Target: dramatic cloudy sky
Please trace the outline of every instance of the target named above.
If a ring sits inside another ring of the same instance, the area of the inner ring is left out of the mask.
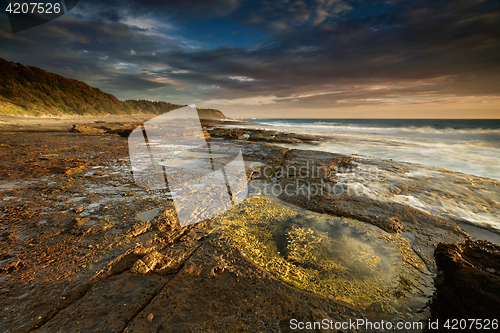
[[[68,14],[41,26],[13,34],[5,14],[0,15],[0,57],[25,64],[38,66],[49,71],[84,81],[122,99],[147,99],[217,108],[234,117],[317,117],[484,118],[500,118],[500,6],[498,1],[478,0],[314,0],[265,0],[255,1],[233,0],[174,0],[170,1],[138,0],[80,0],[79,4]]]

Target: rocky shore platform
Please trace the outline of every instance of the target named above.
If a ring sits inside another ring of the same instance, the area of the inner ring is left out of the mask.
[[[131,172],[126,136],[145,120],[145,116],[53,119],[52,118],[0,117],[0,332],[255,332],[291,332],[290,320],[346,322],[375,317],[371,310],[296,288],[256,263],[228,233],[214,226],[214,219],[182,228],[177,220],[171,193],[160,190],[145,190],[136,186]],[[350,218],[406,239],[410,253],[407,264],[417,268],[423,274],[436,279],[438,305],[431,308],[435,313],[425,315],[443,318],[443,305],[453,301],[460,316],[478,315],[470,309],[468,299],[475,293],[489,294],[488,302],[481,305],[481,298],[474,298],[474,309],[486,309],[499,303],[498,265],[490,256],[498,256],[498,231],[490,225],[478,225],[446,211],[439,213],[417,207],[403,198],[417,198],[435,203],[460,202],[470,210],[485,209],[497,213],[500,206],[500,185],[497,180],[471,176],[430,167],[381,159],[348,156],[311,150],[301,150],[283,146],[301,143],[316,145],[329,138],[309,135],[245,129],[227,129],[224,122],[206,121],[203,125],[209,141],[224,141],[242,149],[250,188],[265,188],[276,199],[304,210],[333,216]],[[368,329],[322,329],[322,331],[358,332]],[[398,319],[415,320],[423,318],[406,313]],[[469,272],[461,279],[455,274],[466,266]],[[464,280],[475,290],[463,289]],[[476,239],[487,238],[492,243]]]

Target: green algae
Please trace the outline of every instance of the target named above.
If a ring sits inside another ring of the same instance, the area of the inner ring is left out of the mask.
[[[370,225],[351,219],[342,218],[309,212],[283,205],[276,199],[265,197],[253,197],[217,218],[215,222],[216,227],[231,236],[236,245],[253,261],[283,281],[298,288],[358,306],[377,308],[384,312],[397,313],[398,301],[420,291],[426,284],[423,274],[423,264],[410,248],[409,244],[403,237],[386,233]]]

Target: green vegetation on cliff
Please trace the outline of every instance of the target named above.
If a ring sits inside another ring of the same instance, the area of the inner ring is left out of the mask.
[[[157,114],[161,114],[180,108],[186,105],[181,105],[160,101],[136,100],[127,100],[126,103],[130,105],[134,109],[136,113]],[[215,109],[197,108],[199,114],[201,118],[212,119],[226,119],[225,115],[220,111]]]
[[[58,75],[33,66],[25,66],[19,63],[10,62],[0,58],[0,114],[25,115],[37,116],[42,115],[94,115],[117,114],[135,114],[139,113],[154,114],[161,114],[185,106],[171,103],[140,100],[132,100],[122,101],[112,95],[90,86],[83,82]],[[226,118],[221,111],[212,109],[198,109],[200,117],[222,119]]]

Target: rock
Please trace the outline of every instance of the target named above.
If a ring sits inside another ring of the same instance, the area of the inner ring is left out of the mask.
[[[319,135],[301,134],[293,133],[293,137],[298,139],[304,142],[311,143],[315,143],[323,141],[328,137],[318,136]]]
[[[0,307],[0,331],[12,332],[43,331],[161,331],[166,332],[211,331],[290,331],[290,318],[298,318],[307,321],[329,318],[335,321],[363,318],[362,312],[339,302],[296,289],[278,280],[253,263],[224,236],[197,231],[201,223],[184,228],[180,226],[173,204],[169,198],[156,199],[156,193],[136,189],[130,176],[123,168],[129,153],[126,142],[116,135],[103,136],[97,135],[80,136],[67,132],[67,128],[61,125],[65,132],[34,131],[27,135],[11,135],[8,149],[0,149],[0,175],[13,180],[35,179],[40,185],[22,187],[8,191],[22,200],[2,200],[2,210],[8,222],[0,235],[0,293],[5,307]],[[411,246],[430,266],[434,260],[434,249],[439,242],[454,243],[463,242],[467,236],[459,231],[455,221],[434,216],[400,203],[380,203],[376,198],[354,197],[315,197],[310,200],[300,195],[281,198],[300,207],[341,216],[349,216],[378,226],[390,232],[401,232],[416,235]],[[308,176],[306,180],[314,185],[322,181],[333,184],[338,181],[337,172],[368,160],[333,154],[292,150],[271,144],[283,140],[310,143],[322,141],[318,137],[297,134],[255,131],[258,143],[247,140],[253,130],[239,129],[206,130],[213,137],[232,139],[219,141],[241,148],[245,161],[255,165],[247,170],[249,178],[267,179],[275,177],[277,186],[296,179],[275,175],[283,166],[308,167],[327,167],[332,177]],[[127,136],[138,124],[108,125],[96,131]],[[393,174],[409,172],[411,168],[395,170],[400,163],[371,159],[370,163]],[[137,214],[153,205],[164,208],[152,221],[137,223]],[[82,165],[102,167],[94,175],[107,177],[50,177],[67,171],[69,175],[84,172]],[[486,276],[496,276],[500,270],[496,265],[478,266]],[[412,195],[410,182],[395,187],[400,195]],[[413,192],[423,193],[429,183],[422,182]],[[77,216],[80,205],[93,217]],[[58,158],[39,158],[33,156],[48,156],[56,151]],[[97,130],[89,125],[88,129],[75,126],[77,131]],[[483,181],[474,177],[477,186],[467,188],[480,188]],[[128,191],[137,192],[134,197],[124,198]],[[129,189],[113,186],[122,181]],[[19,253],[20,260],[11,257],[10,253]],[[464,183],[464,175],[455,175],[457,179]],[[97,192],[97,188],[105,188],[105,194]],[[477,191],[478,199],[487,198]],[[103,199],[100,206],[91,205]],[[498,182],[489,186],[498,189]],[[484,200],[485,208],[492,202]],[[102,211],[104,205],[111,208]]]
[[[255,163],[256,162],[258,166],[251,166],[247,171],[248,178],[255,179],[266,179],[272,176],[280,167],[286,154],[290,151],[290,149],[261,142],[260,143],[244,141],[239,141],[238,145],[242,150],[244,160],[250,164]]]
[[[80,207],[74,211],[78,214],[80,214],[82,211],[83,213],[84,208],[82,207]]]
[[[105,129],[92,127],[85,125],[79,125],[75,124],[70,131],[71,132],[75,133],[90,134],[103,134],[107,131],[103,130]]]
[[[100,128],[102,128],[109,134],[117,134],[121,136],[122,137],[128,137],[131,132],[137,127],[141,125],[140,123],[125,123],[127,124],[123,124],[111,126],[104,126]]]
[[[137,274],[145,274],[150,271],[154,269],[157,264],[162,260],[164,256],[158,252],[156,251],[155,251],[148,254],[144,257],[136,262],[132,268],[131,267],[131,272]]]
[[[163,255],[156,251],[154,251],[145,256],[142,260],[150,269],[153,269],[156,265],[159,261],[160,262],[163,257]]]
[[[332,320],[324,310],[317,309],[313,309],[311,312],[312,321],[317,322],[321,322],[326,319],[329,322]],[[332,329],[322,328],[318,331],[321,332],[336,332],[335,328]]]
[[[122,130],[118,130],[116,133],[122,137],[128,137],[133,130],[134,129],[124,129]]]
[[[40,155],[40,160],[46,161],[50,160],[55,159],[60,156],[58,155],[60,154],[46,154],[41,156]]]
[[[436,287],[436,295],[431,306],[432,320],[439,319],[440,323],[444,323],[448,319],[454,318],[463,319],[498,319],[500,304],[500,246],[490,242],[481,240],[475,241],[468,241],[462,244],[449,244],[439,243],[434,253],[439,273],[435,281]]]
[[[64,172],[64,174],[69,176],[81,173],[85,171],[87,167],[84,165],[76,167],[67,169]]]
[[[136,223],[132,226],[130,230],[130,234],[134,237],[135,237],[144,233],[148,231],[151,226],[151,221],[143,221],[145,222]]]
[[[82,225],[90,221],[90,218],[89,217],[81,218],[78,217],[76,218],[75,219],[76,224],[80,226],[81,225]]]
[[[0,271],[4,271],[15,270],[21,263],[21,261],[17,258],[7,258],[9,259],[0,260]]]
[[[342,217],[347,217],[370,223],[390,233],[408,232],[416,236],[412,244],[412,248],[423,260],[428,270],[436,273],[436,266],[433,254],[438,242],[447,242],[452,243],[464,241],[469,237],[461,228],[457,227],[457,222],[450,219],[444,219],[413,207],[400,203],[379,201],[375,198],[350,193],[349,186],[337,183],[337,173],[354,174],[357,163],[363,163],[351,156],[317,151],[306,151],[293,149],[286,153],[279,168],[281,172],[271,176],[278,177],[279,188],[288,190],[277,193],[280,199],[299,207],[320,213],[324,213]],[[382,164],[379,167],[390,167],[390,165]]]
[[[77,225],[72,230],[73,235],[75,235],[87,237],[92,235],[103,234],[114,226],[107,218],[97,217],[90,218],[88,217],[85,218],[75,218]]]
[[[138,274],[143,275],[147,273],[150,269],[142,260],[138,260],[130,270],[130,272],[134,274]]]
[[[213,137],[222,137],[227,139],[246,140],[248,136],[244,136],[249,132],[248,130],[240,129],[229,129],[217,128],[209,131],[204,131],[210,136],[207,138],[206,134],[205,133],[205,138],[208,139],[208,138]]]
[[[274,142],[274,136],[275,136],[277,132],[275,131],[253,131],[255,132],[251,132],[248,139],[250,141],[261,141]]]
[[[145,308],[130,320],[124,332],[290,332],[290,320],[294,318],[303,321],[311,321],[323,316],[334,321],[346,321],[364,317],[360,311],[344,303],[299,290],[277,280],[270,274],[248,260],[224,235],[212,233],[194,252],[185,263],[182,268],[148,304]],[[365,332],[364,328],[355,332]],[[344,330],[349,333],[354,330]]]
[[[293,136],[295,135],[291,134],[282,133],[282,134],[275,135],[272,141],[276,142],[277,143],[290,143],[288,144],[300,143],[303,141],[299,139]]]
[[[162,251],[163,255],[162,259],[158,263],[154,271],[156,273],[162,275],[177,273],[185,262],[187,258],[189,258],[199,245],[195,242],[184,242],[173,246]]]
[[[131,132],[137,127],[141,125],[140,123],[124,123],[122,124],[109,124],[105,126],[95,127],[84,125],[74,125],[70,132],[88,134],[117,134],[123,137],[128,137]]]
[[[121,332],[131,318],[146,305],[149,301],[163,286],[165,282],[160,276],[143,276],[133,275],[126,272],[110,278],[96,285],[82,297],[59,312],[45,324],[36,331],[39,332],[94,332],[98,331],[107,332]]]

